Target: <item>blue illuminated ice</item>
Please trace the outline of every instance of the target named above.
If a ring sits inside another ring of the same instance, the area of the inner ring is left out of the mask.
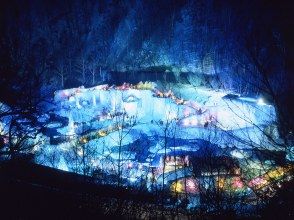
[[[237,149],[231,152],[231,156],[238,158],[246,156],[242,149],[248,149],[250,140],[251,146],[270,148],[271,146],[264,136],[264,128],[275,121],[275,110],[273,106],[268,104],[260,104],[257,99],[238,96],[234,99],[223,98],[230,92],[222,91],[215,91],[210,89],[185,86],[175,88],[175,96],[184,98],[184,103],[178,105],[172,97],[160,98],[155,96],[152,90],[141,90],[132,88],[125,90],[110,88],[105,85],[90,88],[83,87],[56,91],[54,98],[56,106],[53,113],[59,117],[64,118],[68,122],[52,121],[47,127],[53,130],[54,138],[60,137],[62,143],[57,144],[59,151],[58,160],[54,166],[64,170],[73,171],[74,162],[71,158],[74,154],[74,146],[92,153],[89,157],[93,167],[103,169],[107,172],[112,173],[112,169],[117,169],[117,160],[122,160],[124,165],[130,161],[138,163],[145,168],[151,165],[157,156],[165,153],[180,152],[197,152],[201,146],[190,144],[197,140],[203,140],[224,148],[229,144]],[[48,157],[52,154],[52,150],[57,148],[53,144],[38,157],[43,161],[47,159],[46,164],[51,166]],[[125,175],[130,175],[131,181],[135,182],[141,175],[137,168]],[[172,144],[175,139],[187,141],[176,145]],[[81,138],[85,138],[85,142],[81,142]],[[81,156],[77,153],[76,157]]]

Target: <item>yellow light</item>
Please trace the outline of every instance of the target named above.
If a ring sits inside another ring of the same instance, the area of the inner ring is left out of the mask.
[[[82,137],[80,140],[80,142],[85,144],[86,142],[87,144],[87,138],[86,137]]]
[[[171,187],[171,191],[174,192],[175,192],[179,193],[184,192],[184,188],[183,184],[179,181],[175,181],[177,182],[172,183]]]
[[[223,178],[219,178],[218,181],[218,187],[222,189],[223,188],[224,188],[225,183],[225,179]]]
[[[103,137],[107,135],[106,131],[103,130],[99,130],[98,132],[99,136]]]
[[[277,169],[272,170],[268,172],[268,176],[271,178],[276,179],[284,175],[284,169],[282,167],[278,167]]]

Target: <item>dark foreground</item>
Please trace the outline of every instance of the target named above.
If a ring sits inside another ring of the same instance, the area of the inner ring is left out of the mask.
[[[177,210],[176,214],[174,210],[164,209],[157,203],[156,195],[145,192],[110,186],[96,184],[94,179],[80,175],[22,161],[16,162],[4,162],[0,163],[0,211],[1,219],[133,219],[137,218],[150,219],[174,219],[175,215],[182,219],[236,219],[236,216],[224,213],[216,216],[200,216],[196,214],[189,214],[182,210]],[[287,190],[281,192],[279,196],[272,201],[261,213],[259,217],[255,217],[255,219],[293,219],[293,184],[288,183]]]
[[[7,162],[0,165],[0,203],[1,217],[17,219],[45,218],[72,219],[74,218],[89,219],[100,217],[104,219],[119,217],[123,213],[116,213],[106,206],[119,200],[128,201],[132,201],[138,204],[152,202],[152,197],[146,193],[139,192],[111,186],[103,186],[96,184],[92,178],[87,177],[54,169],[31,163],[23,162]]]

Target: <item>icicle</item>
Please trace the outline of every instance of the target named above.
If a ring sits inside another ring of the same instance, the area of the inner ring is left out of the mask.
[[[71,135],[75,134],[74,122],[72,118],[71,113],[69,117],[68,116],[69,121],[68,126],[68,133],[66,134]]]
[[[116,102],[115,97],[116,96],[112,97],[111,101],[112,111],[115,112],[116,108]]]
[[[76,97],[76,106],[79,110],[81,107],[81,105],[79,103],[79,97],[76,95],[75,99]]]
[[[96,97],[94,93],[92,99],[93,97],[93,106],[96,106]]]

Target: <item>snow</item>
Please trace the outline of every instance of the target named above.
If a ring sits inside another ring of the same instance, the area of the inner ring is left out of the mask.
[[[287,160],[293,162],[294,160],[294,146],[290,146],[292,147],[289,147],[286,157]]]
[[[47,125],[45,126],[48,128],[57,128],[61,126],[62,124],[59,122],[51,122]]]
[[[52,153],[57,152],[59,158],[54,166],[60,169],[71,171],[75,166],[72,158],[82,157],[82,148],[85,149],[85,153],[90,152],[89,159],[93,167],[103,169],[111,175],[117,168],[118,159],[127,166],[132,163],[132,172],[123,171],[123,176],[134,184],[144,174],[139,170],[151,166],[160,166],[160,158],[164,153],[183,152],[187,154],[198,151],[202,144],[195,144],[195,140],[202,140],[222,148],[228,147],[228,143],[235,148],[230,153],[233,158],[242,159],[249,156],[242,150],[252,147],[262,147],[269,150],[272,146],[264,135],[263,130],[275,120],[275,111],[274,107],[251,97],[243,97],[237,94],[232,99],[226,98],[230,91],[216,91],[202,87],[198,88],[184,85],[173,87],[175,96],[185,99],[184,104],[177,104],[173,98],[163,98],[155,97],[152,90],[143,90],[133,89],[121,90],[113,88],[106,89],[106,84],[91,88],[78,88],[56,91],[54,98],[56,106],[53,112],[58,118],[46,126],[53,130],[52,137],[62,137],[62,141],[56,145],[44,145],[48,148],[41,151],[38,161],[43,161],[46,165],[53,166],[49,160]],[[73,146],[79,147],[74,157]],[[48,114],[39,120],[45,121],[49,118]],[[78,141],[83,137],[87,141],[83,143]],[[292,157],[292,151],[288,154],[288,158]],[[177,140],[175,146],[172,140]]]
[[[236,149],[230,152],[230,153],[232,156],[233,157],[240,159],[247,158],[248,157],[248,153],[242,150],[238,150]]]

